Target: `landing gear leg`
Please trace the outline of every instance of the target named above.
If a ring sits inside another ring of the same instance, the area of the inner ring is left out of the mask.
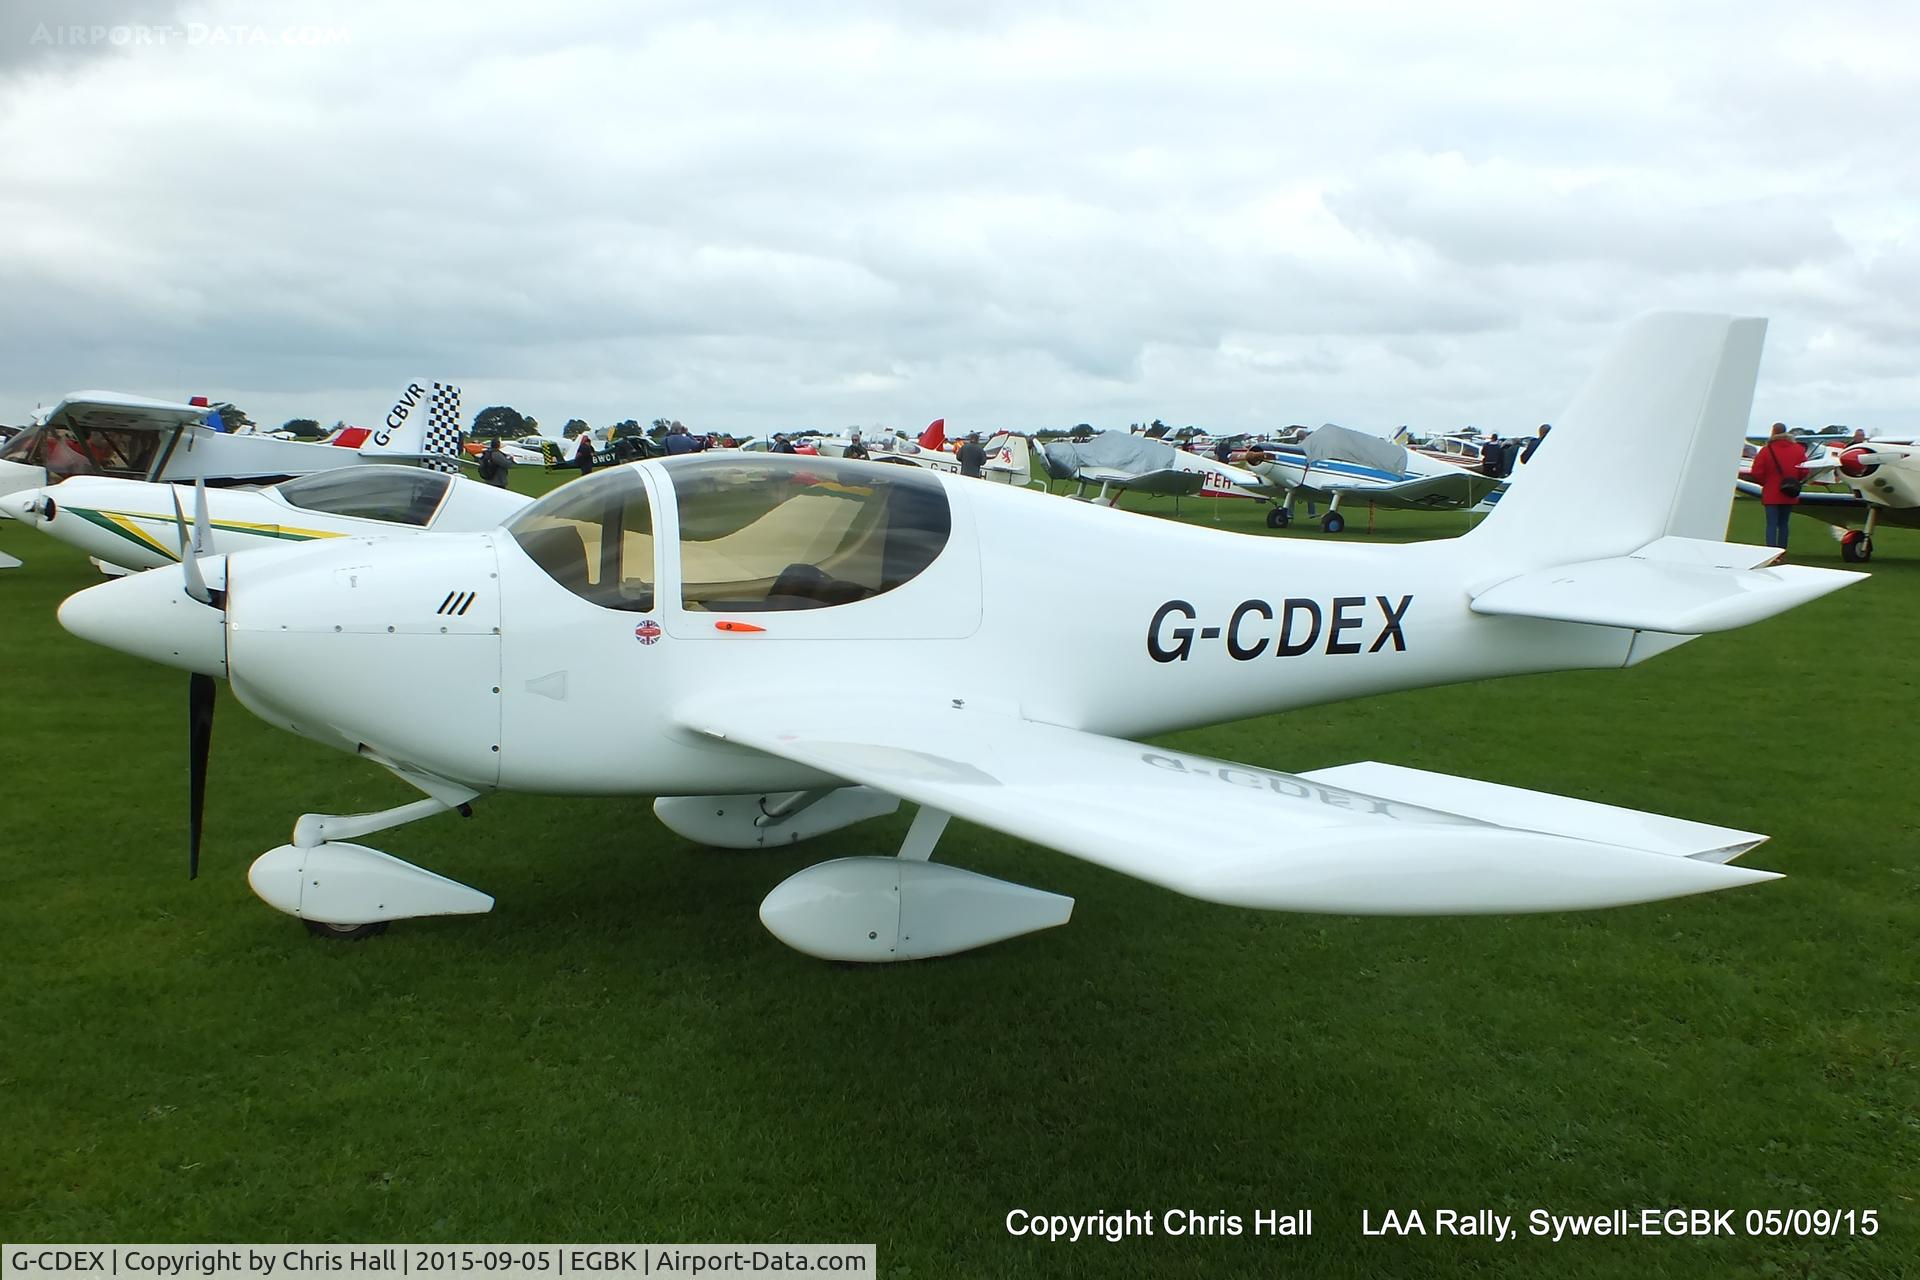
[[[1880,509],[1873,506],[1868,511],[1863,529],[1859,531],[1849,531],[1841,537],[1841,552],[1843,561],[1851,563],[1865,563],[1871,560],[1873,548],[1872,536],[1876,528]]]
[[[1333,495],[1328,511],[1321,521],[1323,532],[1330,534],[1339,534],[1344,530],[1346,522],[1339,509],[1341,495],[1337,493]]]

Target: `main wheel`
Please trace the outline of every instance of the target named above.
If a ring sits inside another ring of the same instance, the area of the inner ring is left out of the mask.
[[[337,941],[360,941],[387,932],[389,921],[370,922],[357,925],[337,925],[304,918],[303,923],[310,935]]]
[[[1873,546],[1872,539],[1862,534],[1849,534],[1841,543],[1842,560],[1851,563],[1865,563],[1871,559]]]
[[[1292,513],[1289,507],[1276,505],[1267,513],[1266,522],[1268,528],[1275,529],[1288,527],[1292,520]]]
[[[1339,534],[1344,530],[1346,522],[1343,517],[1336,511],[1330,511],[1322,520],[1322,527],[1324,532],[1330,534]]]

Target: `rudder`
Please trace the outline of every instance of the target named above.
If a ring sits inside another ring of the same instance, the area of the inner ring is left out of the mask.
[[[1725,536],[1741,445],[1751,407],[1766,324],[1765,319],[1682,313],[1651,313],[1632,322],[1491,514],[1469,537],[1482,546],[1498,543],[1502,566],[1527,567],[1624,555],[1667,535],[1719,543]]]

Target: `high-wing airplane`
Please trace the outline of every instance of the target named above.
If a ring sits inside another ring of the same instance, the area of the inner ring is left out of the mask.
[[[862,441],[872,462],[907,465],[958,475],[961,467],[955,452],[940,446],[927,447],[905,436],[877,434]],[[1026,437],[1011,432],[998,432],[980,445],[986,456],[981,479],[1023,487],[1033,482],[1029,445]],[[852,437],[826,436],[814,441],[820,455],[843,458],[852,442]]]
[[[1874,534],[1882,521],[1898,527],[1920,527],[1920,441],[1874,438],[1830,447],[1809,458],[1803,469],[1809,480],[1844,487],[1824,490],[1804,488],[1794,510],[1834,526],[1843,561],[1862,564],[1872,558]],[[1759,498],[1761,487],[1743,476],[1735,485],[1743,495]],[[1862,520],[1859,529],[1851,525],[1855,518]]]
[[[685,838],[725,847],[787,846],[910,803],[919,807],[897,857],[840,857],[802,870],[771,891],[759,913],[771,932],[801,952],[837,960],[886,961],[949,954],[1066,922],[1071,899],[929,861],[953,816],[1209,901],[1277,910],[1393,914],[1553,911],[1641,902],[1773,879],[1732,863],[1764,836],[1397,765],[1366,762],[1294,775],[1143,744],[1143,736],[1365,695],[1515,673],[1634,665],[1696,637],[1763,619],[1858,580],[1859,573],[1773,565],[1774,549],[1724,543],[1733,460],[1750,408],[1765,321],[1661,314],[1636,321],[1563,417],[1524,485],[1462,538],[1392,547],[1267,541],[901,466],[745,453],[685,456],[615,467],[559,488],[494,531],[388,540],[334,539],[229,555],[209,554],[84,590],[61,605],[60,621],[77,636],[190,671],[190,869],[196,868],[216,678],[264,720],[391,770],[424,798],[373,814],[308,814],[249,871],[257,895],[320,933],[359,937],[401,917],[488,911],[488,895],[355,842],[370,833],[471,805],[492,791],[653,795],[661,821]],[[912,689],[793,681],[789,654],[813,670],[861,671],[898,663],[923,674]],[[1076,656],[1042,683],[1005,680],[1039,644]],[[1110,573],[1062,572],[1033,548],[1097,548]],[[1634,486],[1595,486],[1592,477],[1621,455],[1642,460]],[[313,680],[314,669],[354,669],[353,682]]]
[[[562,446],[569,442],[535,435],[511,440],[499,440],[501,450],[514,465],[541,466],[551,471],[559,459]],[[471,459],[478,459],[486,450],[489,441],[477,439],[467,442],[462,448]]]
[[[369,462],[419,461],[443,471],[455,468],[460,428],[460,389],[450,384],[415,379],[400,392],[377,428],[349,427],[324,444],[284,440],[268,435],[235,435],[209,425],[209,406],[166,402],[104,391],[80,392],[67,396],[26,430],[0,446],[0,495],[41,487],[78,475],[192,483],[196,480],[268,483],[307,473]]]
[[[1299,497],[1324,500],[1330,504],[1321,521],[1324,532],[1340,533],[1346,525],[1339,505],[1349,499],[1389,508],[1428,510],[1467,509],[1483,502],[1506,482],[1503,478],[1426,456],[1392,440],[1327,423],[1299,441],[1263,447],[1258,458],[1249,453],[1245,466],[1279,492],[1266,520],[1270,528],[1286,527],[1292,523],[1294,504]]]
[[[1263,478],[1202,454],[1185,451],[1156,439],[1119,431],[1105,431],[1082,443],[1059,439],[1041,448],[1042,462],[1052,478],[1075,480],[1083,494],[1088,485],[1100,486],[1094,500],[1113,507],[1127,490],[1162,496],[1259,497],[1267,492]]]
[[[310,473],[265,489],[229,488],[206,491],[211,550],[234,552],[281,542],[340,537],[383,537],[429,531],[477,531],[495,527],[532,501],[531,497],[422,467],[371,464]],[[126,570],[143,570],[179,561],[186,548],[177,536],[176,515],[183,497],[179,486],[96,476],[75,476],[57,485],[0,496],[0,512],[80,549],[104,565]],[[184,500],[195,500],[189,487]]]

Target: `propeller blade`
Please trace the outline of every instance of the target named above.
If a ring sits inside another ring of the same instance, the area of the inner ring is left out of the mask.
[[[189,542],[185,518],[176,490],[172,495],[176,513],[176,521],[181,547],[181,563],[185,577],[187,595],[202,603],[211,603],[212,598],[198,564],[199,544],[198,527],[193,542]],[[203,491],[197,495],[196,518],[203,518],[205,513]]]
[[[204,479],[195,479],[195,517],[193,547],[196,555],[212,552],[212,538],[206,488]]]
[[[190,853],[189,864],[189,879],[197,878],[203,823],[205,793],[216,688],[214,677],[199,673],[190,675],[189,706],[190,799],[189,822]]]

